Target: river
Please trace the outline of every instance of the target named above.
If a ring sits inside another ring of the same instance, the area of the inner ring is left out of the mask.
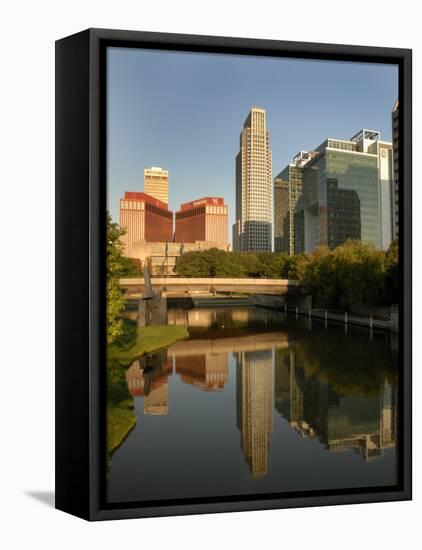
[[[169,499],[278,493],[391,486],[397,483],[397,459],[396,450],[398,403],[398,356],[396,339],[386,332],[322,322],[254,307],[170,309],[168,323],[186,324],[190,333],[189,339],[175,343],[167,349],[134,362],[127,371],[126,379],[135,403],[136,426],[112,457],[107,485],[107,500],[112,503]]]

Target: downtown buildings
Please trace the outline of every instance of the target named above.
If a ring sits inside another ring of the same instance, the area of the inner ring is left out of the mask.
[[[272,180],[272,165],[265,109],[252,107],[240,135],[240,150],[236,158],[236,209],[233,230],[233,250],[244,252],[272,251],[274,238],[274,251],[292,254],[310,252],[321,245],[333,249],[349,240],[359,240],[386,251],[398,232],[398,103],[392,113],[393,143],[382,141],[378,131],[363,129],[348,140],[328,138],[315,150],[299,152],[290,164]],[[173,266],[178,256],[185,251],[215,248],[228,251],[228,206],[221,197],[206,197],[182,204],[174,215],[168,208],[169,172],[160,168],[153,167],[144,170],[144,194],[126,193],[121,202],[120,224],[127,232],[123,239],[126,255],[144,260],[151,257],[157,265]]]
[[[252,107],[240,135],[240,150],[236,158],[236,220],[233,226],[233,250],[238,251],[272,251],[272,159],[269,144],[269,132],[266,126],[266,113],[264,109],[256,107]]]
[[[327,138],[317,149],[309,152],[301,151],[294,159],[274,180],[274,235],[275,251],[291,254],[310,252],[319,246],[328,246],[331,250],[350,239],[372,244],[377,248],[387,250],[394,237],[393,226],[393,158],[392,143],[381,141],[379,132],[364,129],[348,140]]]
[[[144,192],[125,192],[124,197],[120,199],[120,226],[124,231],[122,238],[124,256],[138,259],[143,263],[147,261],[153,274],[172,274],[177,258],[184,252],[214,248],[228,250],[228,208],[222,197],[204,197],[181,205],[180,210],[174,214],[168,207],[168,172],[159,168],[145,169]]]

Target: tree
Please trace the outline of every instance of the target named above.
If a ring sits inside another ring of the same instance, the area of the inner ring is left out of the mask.
[[[117,223],[114,223],[109,213],[107,213],[107,227],[106,236],[107,240],[106,251],[106,273],[107,295],[107,341],[110,345],[123,333],[123,323],[121,315],[126,303],[119,283],[119,279],[122,275],[127,267],[123,253],[123,245],[120,239],[124,232]]]
[[[284,268],[284,276],[289,279],[301,281],[303,279],[306,268],[309,263],[310,259],[307,254],[296,254],[296,255],[287,256]]]
[[[314,303],[320,307],[347,308],[359,304],[371,305],[383,303],[385,278],[385,253],[359,241],[347,241],[332,251],[320,248],[311,255],[302,276],[297,277],[304,292],[312,294]]]
[[[266,252],[228,252],[215,248],[207,250],[186,252],[178,258],[175,269],[178,276],[189,277],[208,277],[267,278],[283,278],[287,276],[288,266],[288,262],[295,265],[300,263],[300,259],[292,260],[285,254]]]
[[[397,304],[400,299],[400,292],[399,283],[400,279],[399,268],[399,253],[398,240],[396,239],[391,244],[386,254],[386,265],[385,288],[385,298],[388,304]]]

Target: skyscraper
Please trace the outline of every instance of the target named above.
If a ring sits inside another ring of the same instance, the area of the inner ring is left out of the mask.
[[[393,159],[394,175],[393,198],[392,208],[393,228],[393,239],[397,239],[399,231],[399,103],[397,100],[392,112],[392,125],[393,147]]]
[[[288,165],[274,180],[274,231],[275,251],[295,254],[304,252],[304,209],[305,205],[304,184],[304,173],[302,167],[305,157],[309,160],[311,153],[302,151],[295,156],[293,163]]]
[[[344,140],[328,138],[315,150],[308,153],[302,152],[297,155],[292,163],[275,178],[274,185],[276,189],[282,180],[286,188],[285,197],[286,202],[280,205],[279,201],[275,203],[274,217],[276,228],[283,227],[283,248],[278,249],[292,254],[304,251],[309,252],[319,246],[328,246],[331,250],[342,244],[347,240],[359,240],[373,245],[377,248],[387,249],[392,239],[392,218],[391,214],[392,194],[392,145],[388,142],[380,141],[380,132],[363,129],[349,140]],[[280,242],[277,234],[275,243]]]
[[[240,150],[236,158],[236,220],[233,226],[233,249],[239,251],[272,251],[272,169],[271,152],[269,146],[269,133],[266,127],[266,112],[263,108],[253,107],[246,120],[240,136]]]
[[[289,181],[283,180],[279,175],[274,180],[274,250],[277,252],[285,252],[288,247],[288,230],[286,226],[288,221],[289,203],[289,187],[290,189]]]
[[[168,204],[168,179],[169,175],[167,170],[163,170],[162,168],[158,167],[152,167],[144,170],[144,192],[149,195],[167,204]]]

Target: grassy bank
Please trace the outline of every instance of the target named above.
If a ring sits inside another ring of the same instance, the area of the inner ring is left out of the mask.
[[[136,423],[136,417],[133,411],[134,401],[128,390],[125,377],[126,369],[133,361],[138,356],[158,350],[188,336],[188,330],[183,326],[168,325],[162,326],[138,327],[135,321],[124,320],[124,333],[118,340],[107,348],[107,451],[109,456],[119,446]]]

